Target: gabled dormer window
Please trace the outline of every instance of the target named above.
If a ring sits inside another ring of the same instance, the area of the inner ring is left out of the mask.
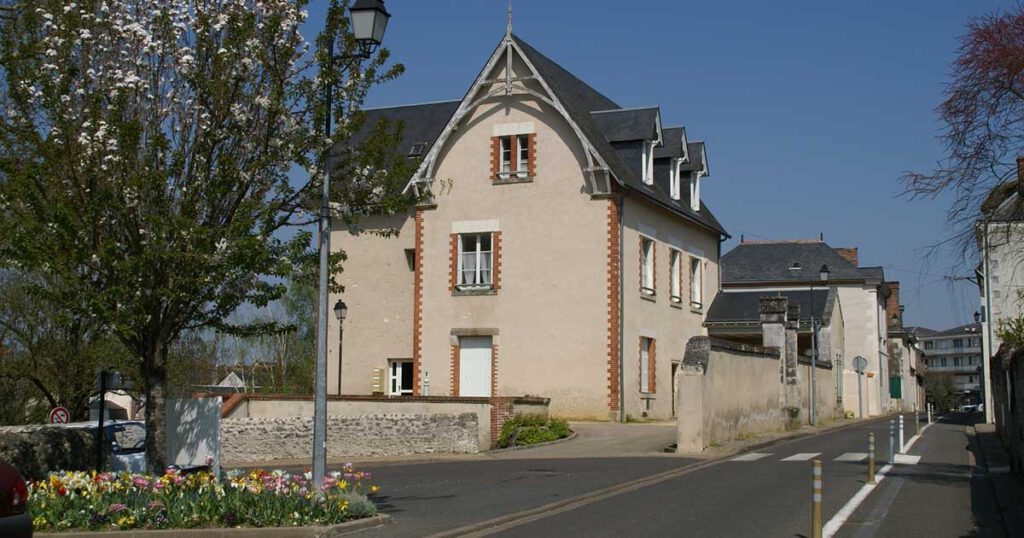
[[[700,193],[700,180],[704,173],[705,172],[696,172],[691,174],[690,185],[690,206],[693,211],[699,211],[701,206]]]
[[[682,172],[680,169],[682,165],[682,159],[672,159],[670,166],[670,195],[673,200],[679,200],[681,196],[681,178]]]
[[[642,156],[641,171],[642,181],[647,185],[653,185],[654,169],[654,154],[655,142],[644,141],[642,148]]]

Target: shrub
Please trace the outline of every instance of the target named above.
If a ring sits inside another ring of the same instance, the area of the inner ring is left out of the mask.
[[[568,424],[565,420],[551,418],[537,414],[518,414],[504,424],[498,440],[498,446],[502,448],[513,446],[523,446],[553,441],[567,437],[571,433]]]

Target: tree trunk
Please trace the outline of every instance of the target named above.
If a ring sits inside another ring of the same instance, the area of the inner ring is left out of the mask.
[[[149,472],[153,474],[162,474],[166,466],[166,452],[167,448],[165,427],[166,411],[166,368],[168,351],[167,344],[159,344],[144,361],[144,375],[146,403],[145,408],[146,439],[145,443],[147,464]]]

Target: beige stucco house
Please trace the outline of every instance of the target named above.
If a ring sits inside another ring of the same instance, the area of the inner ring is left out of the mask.
[[[344,327],[343,361],[336,340],[329,349],[329,392],[336,394],[489,397],[532,395],[550,398],[551,413],[572,418],[621,419],[627,415],[669,419],[674,413],[672,379],[690,337],[702,334],[704,312],[718,289],[720,244],[728,235],[700,198],[701,180],[709,173],[704,143],[689,140],[683,127],[663,127],[659,108],[623,108],[509,32],[501,41],[462,100],[368,110],[365,131],[383,119],[404,125],[400,149],[419,165],[406,190],[422,202],[404,215],[363,219],[358,228],[334,227],[331,244],[348,255],[339,278],[350,313]],[[330,332],[337,336],[339,328],[332,316]]]

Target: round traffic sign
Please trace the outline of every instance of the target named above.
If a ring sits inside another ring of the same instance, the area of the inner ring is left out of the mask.
[[[856,356],[853,360],[853,364],[854,370],[858,372],[863,373],[867,366],[867,361],[864,357],[860,356]]]
[[[49,422],[52,424],[64,424],[70,422],[70,413],[68,409],[64,407],[60,406],[51,410],[49,414]]]

